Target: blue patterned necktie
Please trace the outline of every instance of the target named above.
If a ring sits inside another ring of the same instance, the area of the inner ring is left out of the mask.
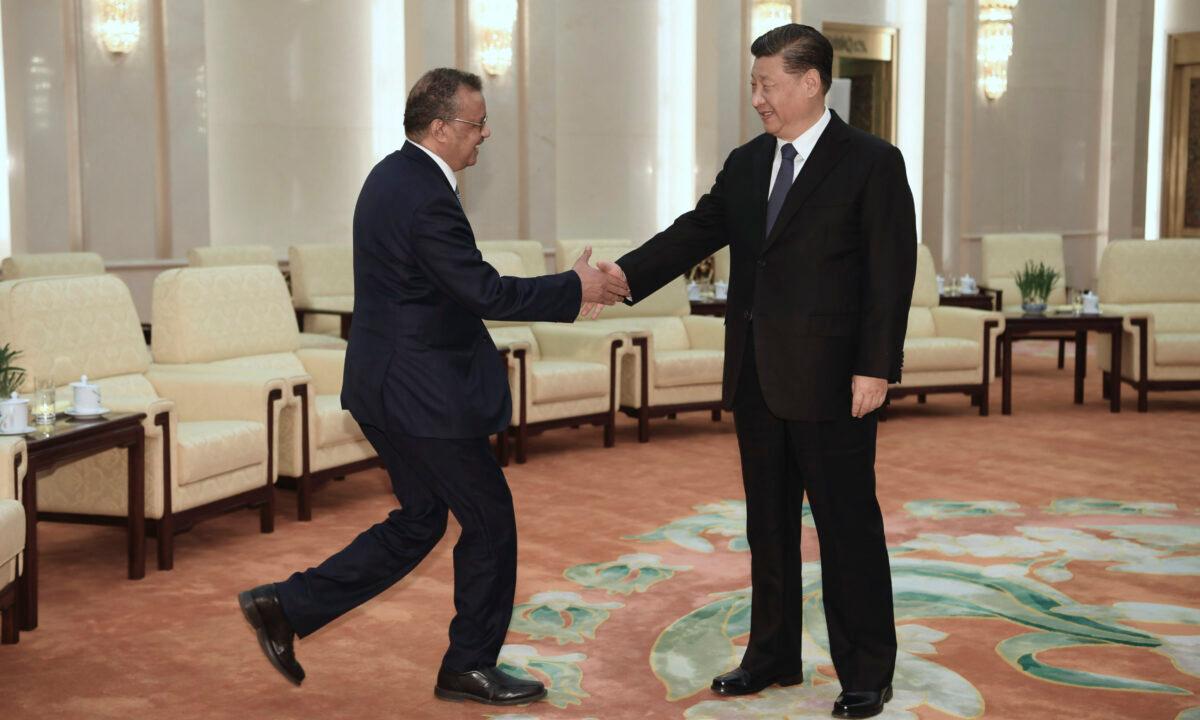
[[[798,153],[794,146],[790,143],[784,143],[780,149],[782,160],[768,201],[767,212],[766,234],[769,236],[781,210],[789,190],[793,182],[794,170],[794,160]]]

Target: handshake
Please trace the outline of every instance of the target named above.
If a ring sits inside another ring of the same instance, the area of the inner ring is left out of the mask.
[[[596,319],[605,305],[609,306],[622,301],[631,295],[624,272],[615,263],[607,261],[599,261],[597,268],[593,268],[589,263],[593,249],[588,245],[572,268],[580,278],[582,290],[581,318]]]

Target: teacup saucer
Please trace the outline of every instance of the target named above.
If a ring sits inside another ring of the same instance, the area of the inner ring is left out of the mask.
[[[112,411],[107,408],[101,407],[88,410],[79,410],[73,407],[65,409],[67,415],[78,418],[89,418],[98,417]]]
[[[12,431],[0,431],[0,435],[10,436],[23,435],[31,433],[36,432],[36,428],[32,426],[28,426],[23,429],[19,429]]]

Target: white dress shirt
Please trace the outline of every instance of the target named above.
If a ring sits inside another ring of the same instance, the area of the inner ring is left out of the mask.
[[[457,195],[457,186],[456,177],[453,171],[445,161],[435,153],[419,143],[414,142],[410,140],[406,140],[406,142],[413,145],[426,153],[429,157],[433,159],[445,175],[452,188]]]
[[[824,130],[830,122],[831,114],[827,106],[825,111],[815,124],[794,140],[791,143],[798,153],[794,160],[793,177],[793,183],[799,173],[806,159],[811,153]],[[777,145],[771,171],[769,190],[774,188],[775,180],[782,162],[782,156],[780,150],[786,141],[777,138]]]

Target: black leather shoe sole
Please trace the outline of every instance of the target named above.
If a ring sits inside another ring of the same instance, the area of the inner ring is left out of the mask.
[[[797,685],[803,682],[803,675],[800,674],[792,676],[786,676],[772,679],[764,683],[734,688],[722,684],[712,683],[711,690],[716,694],[724,696],[738,696],[752,694],[760,692],[768,687],[777,684],[782,687],[788,687]]]
[[[893,698],[892,686],[888,686],[884,691],[882,695],[880,704],[878,706],[867,708],[860,710],[840,709],[836,707],[832,713],[832,716],[838,718],[848,718],[858,720],[873,717],[882,713],[885,704]]]
[[[238,593],[238,601],[244,617],[254,630],[261,648],[271,663],[284,677],[297,686],[301,685],[302,679],[294,676],[284,668],[267,637],[263,620],[249,590]]]
[[[547,693],[545,689],[533,695],[519,697],[507,700],[492,700],[470,693],[448,690],[435,686],[434,693],[437,698],[452,702],[470,701],[488,705],[503,706],[510,706],[526,704],[538,701],[546,697]]]

